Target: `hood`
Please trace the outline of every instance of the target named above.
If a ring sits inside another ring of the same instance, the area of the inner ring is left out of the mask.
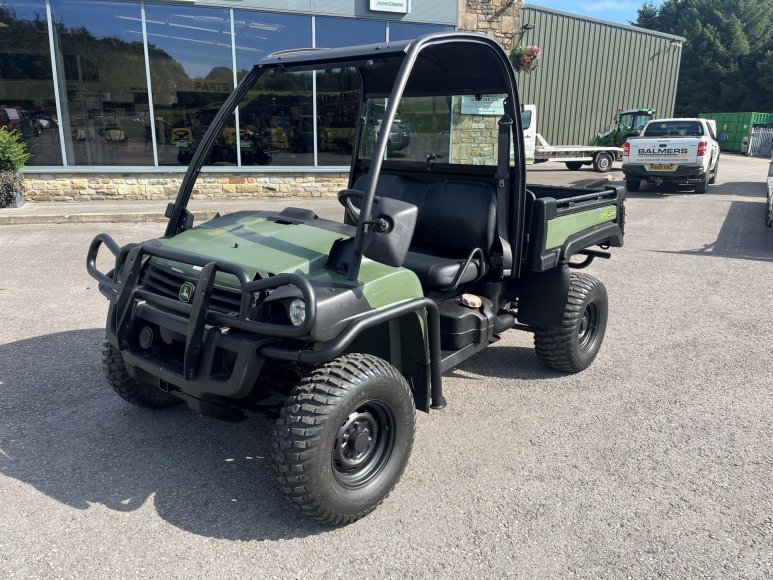
[[[157,240],[164,247],[199,255],[212,260],[226,261],[242,266],[252,280],[258,275],[263,278],[282,273],[295,273],[307,275],[324,268],[330,249],[335,241],[349,237],[341,232],[303,224],[289,223],[273,219],[277,214],[258,215],[254,212],[239,212],[217,218],[168,239]],[[196,277],[201,268],[188,264],[154,257],[155,262],[184,274]],[[220,272],[216,279],[219,284],[239,287],[236,279],[231,275]]]

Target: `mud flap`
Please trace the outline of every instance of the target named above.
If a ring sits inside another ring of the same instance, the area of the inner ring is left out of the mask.
[[[563,320],[564,310],[568,296],[570,276],[568,266],[562,265],[543,272],[529,272],[522,278],[519,295],[518,308],[518,319],[520,323],[542,328],[560,328]]]

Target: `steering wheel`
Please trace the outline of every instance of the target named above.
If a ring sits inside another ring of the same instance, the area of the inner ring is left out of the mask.
[[[361,201],[364,196],[364,191],[357,189],[345,189],[338,192],[337,196],[338,200],[344,207],[351,218],[356,222],[359,220],[360,213],[360,209],[353,203],[352,199],[357,199]],[[374,196],[373,201],[378,202],[380,198],[378,196]]]

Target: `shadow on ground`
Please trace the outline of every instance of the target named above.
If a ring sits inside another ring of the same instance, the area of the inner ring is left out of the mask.
[[[471,378],[468,374],[479,375],[482,381],[492,377],[526,381],[564,377],[567,374],[546,367],[537,356],[533,347],[524,347],[499,344],[494,344],[464,362],[452,371],[448,372],[443,376],[463,376],[467,379]]]
[[[695,192],[695,185],[680,185],[666,182],[658,186],[650,183],[642,182],[640,192],[626,192],[626,198],[646,198],[661,197],[665,198],[676,195],[693,195],[698,196],[705,195]],[[750,181],[748,182],[727,182],[720,185],[710,185],[707,192],[709,194],[757,198],[766,198],[765,183],[760,181]],[[721,191],[717,190],[721,187]]]
[[[756,202],[732,201],[727,214],[716,240],[699,248],[676,251],[657,250],[661,253],[665,253],[728,258],[768,262],[773,262],[773,230],[764,225],[764,212],[765,204]]]
[[[183,405],[164,410],[144,410],[125,403],[112,392],[101,373],[99,351],[104,330],[91,329],[52,334],[0,346],[0,360],[11,361],[0,374],[0,473],[32,486],[49,497],[82,511],[97,503],[117,511],[132,512],[151,500],[159,516],[178,528],[203,536],[239,540],[269,540],[309,536],[331,529],[306,519],[290,506],[273,481],[268,460],[268,436],[272,425],[265,419],[253,418],[235,425],[197,416]]]

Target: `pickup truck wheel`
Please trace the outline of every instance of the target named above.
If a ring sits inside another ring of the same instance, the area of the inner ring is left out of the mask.
[[[702,194],[706,193],[710,180],[709,173],[706,173],[704,176],[702,181],[695,185],[695,193]]]
[[[608,299],[605,287],[599,280],[586,274],[572,273],[570,280],[570,289],[564,312],[562,326],[558,329],[546,329],[536,328],[534,337],[536,354],[547,365],[558,370],[574,373],[584,370],[593,362],[603,342],[608,316]]]
[[[627,179],[625,181],[625,187],[627,191],[632,192],[637,192],[640,190],[641,180]]]
[[[609,171],[612,167],[614,160],[613,156],[607,152],[601,152],[596,155],[593,164],[594,170],[598,172],[605,173]]]
[[[110,385],[119,396],[126,401],[140,407],[151,408],[160,408],[167,407],[183,402],[178,398],[161,390],[155,386],[137,381],[128,374],[121,353],[111,344],[106,339],[103,344],[102,357],[103,371]]]
[[[566,162],[565,164],[567,168],[571,171],[577,171],[582,168],[583,163],[581,162]]]
[[[310,518],[332,525],[344,525],[354,522],[374,510],[389,494],[403,473],[411,453],[415,432],[415,412],[412,392],[407,382],[397,369],[378,357],[364,354],[348,354],[316,368],[296,385],[288,397],[273,432],[271,446],[274,474],[282,491],[294,506]]]

